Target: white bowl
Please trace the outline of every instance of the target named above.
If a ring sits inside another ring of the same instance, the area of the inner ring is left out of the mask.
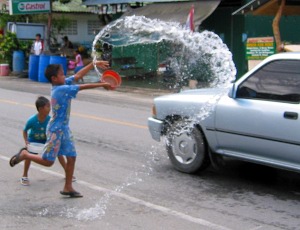
[[[43,152],[44,144],[40,143],[31,142],[31,143],[27,145],[27,150],[32,153],[41,154]]]

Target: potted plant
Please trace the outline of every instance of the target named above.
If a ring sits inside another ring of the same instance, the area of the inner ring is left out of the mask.
[[[9,62],[8,58],[6,54],[6,51],[2,49],[4,38],[4,35],[2,34],[0,34],[0,76],[5,76],[9,75]]]

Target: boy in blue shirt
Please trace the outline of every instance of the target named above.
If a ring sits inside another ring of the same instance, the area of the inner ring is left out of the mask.
[[[47,127],[47,139],[42,156],[30,154],[24,147],[15,155],[10,160],[10,165],[12,167],[24,160],[28,159],[45,166],[52,166],[57,156],[65,155],[67,159],[66,170],[65,169],[66,178],[64,188],[60,193],[63,195],[67,195],[73,198],[81,197],[83,196],[72,187],[72,179],[75,167],[75,163],[77,154],[75,149],[73,137],[69,127],[69,123],[71,100],[76,97],[79,90],[91,89],[93,88],[102,87],[108,90],[112,89],[109,83],[102,82],[76,85],[71,84],[83,78],[93,67],[93,63],[90,63],[74,75],[68,78],[65,78],[63,69],[61,65],[53,64],[48,66],[45,72],[46,77],[52,85],[51,98],[51,102],[52,116]],[[94,64],[103,69],[107,69],[110,64],[106,61],[98,61]]]
[[[25,143],[26,148],[31,143],[38,143],[45,144],[46,140],[46,128],[50,119],[49,113],[51,109],[50,105],[50,101],[45,97],[41,96],[39,96],[35,102],[35,105],[38,112],[30,117],[27,121],[23,130],[23,136]],[[20,180],[22,185],[27,186],[30,184],[28,176],[28,172],[30,167],[31,161],[32,160],[25,160],[24,164],[24,168],[23,175]],[[66,169],[66,164],[65,159],[62,155],[58,157],[60,163],[64,169],[65,171]],[[77,180],[75,179],[77,178],[73,177],[73,181]],[[30,152],[30,153],[34,154],[38,154],[36,153]]]
[[[50,119],[49,113],[51,108],[50,107],[50,101],[46,98],[42,96],[38,97],[35,103],[38,113],[35,114],[30,117],[27,121],[23,130],[23,136],[25,143],[26,148],[30,143],[34,142],[35,143],[40,143],[44,144],[46,141],[46,128]],[[30,160],[25,160],[24,164],[24,168],[23,175],[21,179],[21,184],[24,185],[29,185],[28,173],[31,162]],[[36,153],[31,153],[34,154],[38,154]]]

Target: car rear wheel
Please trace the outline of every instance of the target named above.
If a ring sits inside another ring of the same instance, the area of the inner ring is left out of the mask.
[[[178,121],[171,125],[171,126],[167,133],[166,146],[169,158],[174,167],[179,171],[186,173],[194,173],[201,170],[205,169],[209,164],[209,157],[207,151],[207,146],[203,135],[198,128],[193,125],[188,121],[182,120],[183,121]]]

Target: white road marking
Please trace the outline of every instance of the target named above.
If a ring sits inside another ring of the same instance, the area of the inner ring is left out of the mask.
[[[151,209],[159,211],[168,215],[171,215],[187,221],[199,224],[210,229],[223,230],[230,230],[229,228],[219,225],[216,224],[203,219],[194,217],[171,209],[163,206],[158,205],[142,200],[138,198],[127,195],[123,193],[118,192],[105,188],[101,187],[85,181],[81,180],[77,180],[76,183],[77,183],[88,188],[93,190],[111,194],[112,195],[116,197],[124,199],[132,203],[136,203],[137,204],[142,205]],[[31,165],[31,168],[42,172],[48,174],[61,178],[64,178],[64,175],[60,173],[52,171],[51,170],[34,165]],[[0,159],[9,162],[10,158],[0,155]]]

